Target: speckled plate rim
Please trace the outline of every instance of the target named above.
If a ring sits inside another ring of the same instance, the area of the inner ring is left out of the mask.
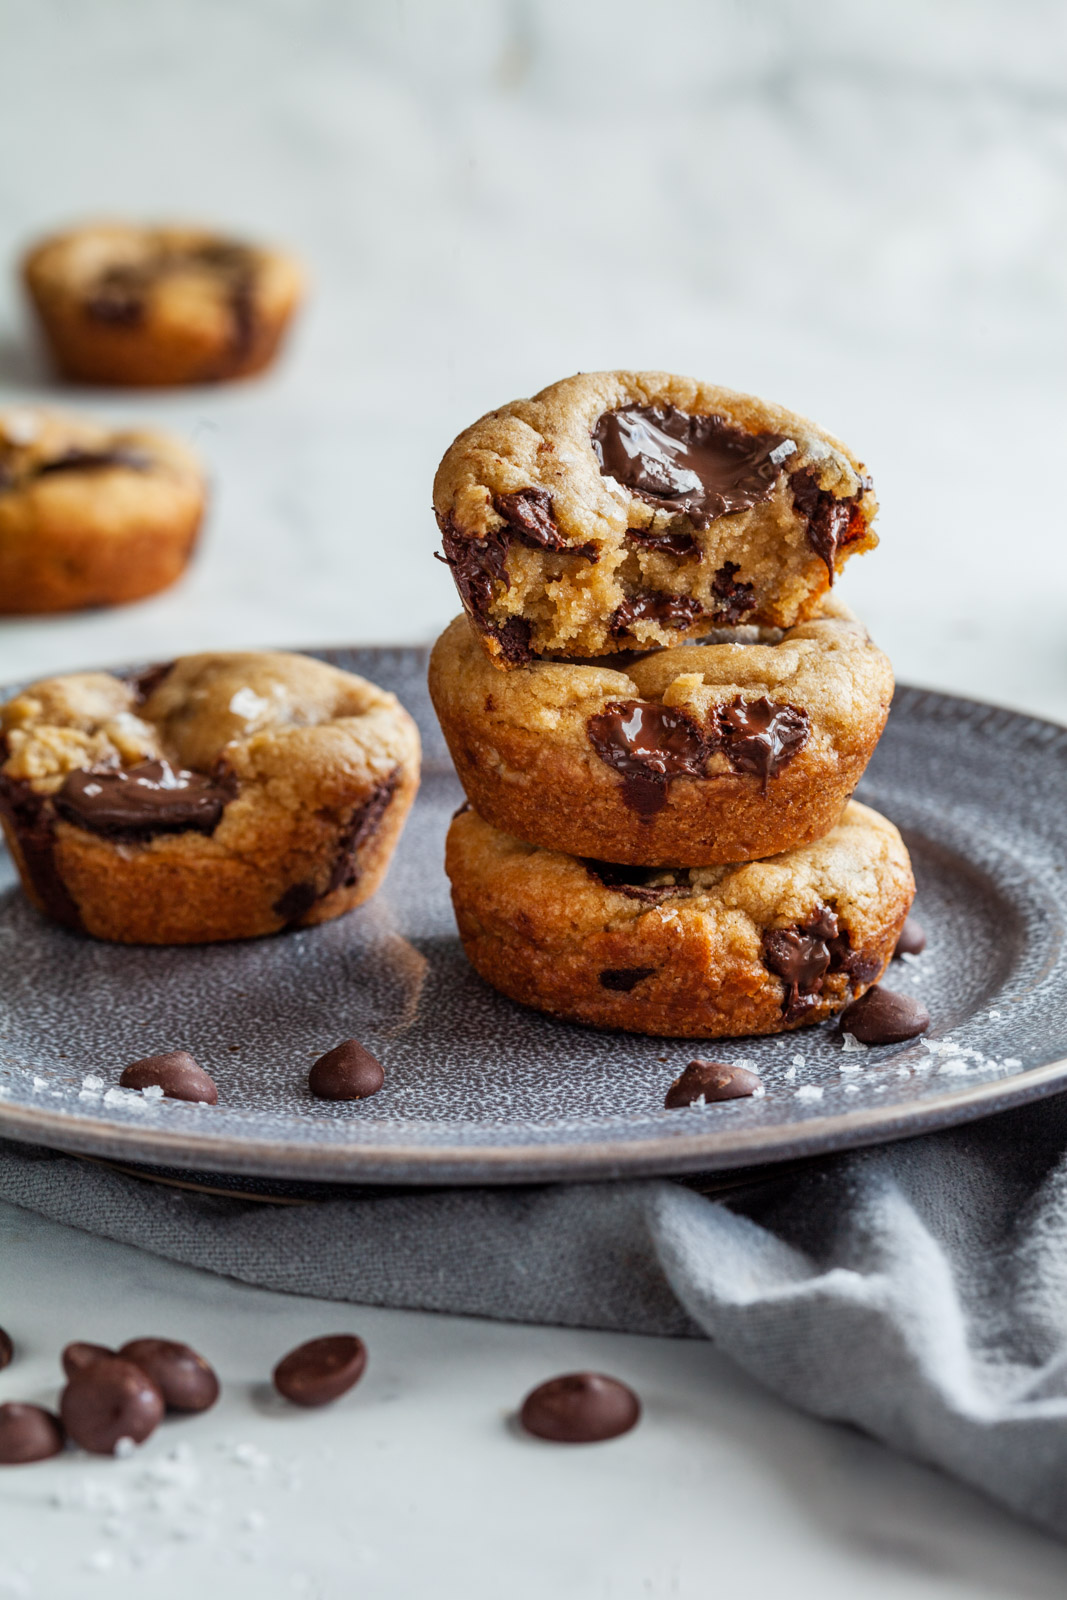
[[[768,1165],[886,1143],[962,1124],[1067,1091],[1067,1056],[1003,1077],[924,1097],[920,1103],[903,1106],[868,1107],[767,1127],[707,1126],[716,1108],[692,1115],[704,1125],[693,1128],[671,1116],[655,1136],[610,1134],[601,1139],[544,1138],[533,1145],[522,1138],[523,1124],[499,1124],[499,1142],[441,1137],[441,1123],[434,1123],[435,1143],[326,1144],[303,1147],[281,1140],[182,1135],[179,1128],[155,1128],[81,1116],[74,1125],[63,1114],[0,1100],[0,1138],[48,1147],[61,1152],[185,1169],[203,1176],[213,1171],[266,1178],[410,1186],[495,1185],[667,1176]],[[1024,725],[1044,743],[1067,738],[1067,726],[993,703],[898,683],[895,697],[1004,724]],[[426,646],[317,646],[302,652],[324,659],[358,650],[429,657]],[[19,689],[16,684],[0,688],[2,699]]]

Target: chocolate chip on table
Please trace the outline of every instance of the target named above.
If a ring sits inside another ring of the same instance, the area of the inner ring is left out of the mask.
[[[207,1361],[186,1344],[159,1338],[150,1337],[129,1341],[119,1350],[118,1355],[140,1367],[161,1391],[168,1412],[197,1413],[205,1411],[215,1404],[220,1388],[217,1376]]]
[[[925,930],[915,919],[909,916],[905,921],[894,950],[894,960],[904,955],[919,955],[925,949],[927,941]]]
[[[315,1097],[332,1100],[357,1100],[373,1095],[383,1087],[385,1071],[379,1061],[354,1038],[344,1041],[316,1060],[309,1072],[309,1088]]]
[[[116,1352],[108,1347],[86,1341],[76,1341],[66,1345],[61,1358],[64,1372],[68,1380],[85,1371],[100,1359],[113,1359]]]
[[[929,1012],[917,999],[875,986],[841,1012],[840,1029],[865,1044],[886,1044],[903,1042],[924,1033],[930,1026]]]
[[[0,1371],[12,1362],[14,1352],[14,1346],[11,1337],[4,1329],[0,1327]]]
[[[352,1335],[333,1335],[312,1340],[294,1349],[279,1362],[272,1375],[274,1386],[281,1395],[292,1403],[304,1407],[317,1407],[334,1401],[354,1387],[364,1373],[367,1360],[366,1348],[362,1340]]]
[[[698,1059],[691,1062],[669,1088],[664,1101],[665,1108],[672,1109],[691,1105],[702,1097],[707,1103],[751,1096],[761,1085],[761,1079],[757,1074],[742,1066]]]
[[[634,1428],[642,1411],[637,1396],[620,1381],[598,1373],[580,1372],[560,1376],[543,1383],[528,1394],[520,1410],[520,1421],[526,1431],[540,1438],[555,1442],[572,1443],[597,1442],[617,1437]]]
[[[65,1429],[74,1442],[91,1453],[111,1455],[120,1440],[127,1439],[138,1445],[149,1437],[163,1418],[165,1407],[163,1395],[154,1381],[135,1363],[117,1356],[97,1361],[74,1376],[63,1391],[60,1403],[60,1414]]]
[[[65,1441],[63,1428],[58,1418],[39,1406],[17,1402],[0,1404],[0,1465],[28,1464],[55,1456],[63,1450]]]
[[[218,1103],[218,1091],[213,1081],[188,1052],[175,1050],[135,1061],[125,1068],[119,1079],[120,1087],[142,1089],[153,1086],[162,1087],[165,1097],[214,1105]]]

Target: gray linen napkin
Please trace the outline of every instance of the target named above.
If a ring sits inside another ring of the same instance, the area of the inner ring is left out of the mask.
[[[724,1203],[668,1181],[404,1194],[282,1208],[167,1189],[37,1149],[0,1142],[0,1197],[58,1221],[263,1287],[345,1301],[655,1334],[711,1337],[748,1372],[785,1399],[816,1416],[850,1422],[900,1450],[942,1468],[1067,1537],[1067,1096],[955,1130],[831,1160],[817,1167],[776,1177]]]

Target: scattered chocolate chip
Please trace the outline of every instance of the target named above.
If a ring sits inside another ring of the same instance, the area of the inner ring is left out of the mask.
[[[69,772],[52,800],[58,816],[78,827],[109,838],[136,841],[159,834],[192,831],[209,835],[213,833],[236,789],[224,779],[174,768],[166,760],[150,760],[126,769],[81,769]]]
[[[165,1408],[163,1396],[155,1382],[136,1364],[117,1356],[95,1362],[72,1377],[61,1395],[60,1415],[68,1435],[82,1448],[96,1454],[113,1454],[118,1440],[129,1439],[138,1445],[148,1438],[162,1419]]]
[[[348,1039],[335,1047],[316,1060],[309,1073],[309,1088],[315,1097],[332,1100],[357,1100],[373,1095],[383,1087],[384,1071],[378,1060],[355,1039]]]
[[[894,950],[894,958],[898,958],[906,954],[913,955],[918,955],[924,951],[927,941],[925,930],[915,919],[909,916],[905,921]]]
[[[219,1382],[213,1369],[200,1355],[185,1344],[160,1338],[142,1338],[127,1342],[118,1352],[119,1357],[132,1362],[148,1375],[161,1392],[167,1409],[174,1412],[197,1413],[208,1410],[218,1400]]]
[[[899,1043],[918,1036],[929,1028],[931,1019],[926,1008],[914,998],[884,989],[876,985],[841,1012],[840,1029],[867,1045]]]
[[[613,613],[609,625],[609,630],[614,637],[631,630],[634,622],[651,620],[668,629],[687,629],[703,616],[703,607],[691,597],[652,593],[641,593],[633,596],[622,602]]]
[[[274,1370],[273,1383],[280,1394],[294,1404],[306,1407],[317,1407],[334,1401],[353,1388],[362,1376],[367,1363],[367,1352],[363,1341],[353,1335],[333,1335],[312,1340],[296,1348],[281,1360]]]
[[[0,1370],[9,1365],[13,1359],[14,1353],[14,1346],[11,1337],[4,1329],[0,1327]]]
[[[517,491],[493,496],[492,502],[494,509],[520,541],[532,547],[552,551],[556,551],[567,548],[567,542],[556,525],[552,497],[543,489],[531,487]]]
[[[86,1341],[76,1341],[67,1345],[63,1351],[61,1359],[65,1375],[70,1379],[85,1371],[99,1360],[114,1358],[116,1352],[108,1347]]]
[[[119,1079],[120,1087],[142,1089],[152,1086],[162,1087],[165,1097],[184,1101],[203,1102],[213,1105],[218,1104],[218,1092],[215,1083],[187,1051],[176,1050],[137,1060],[125,1068]]]
[[[527,1395],[520,1412],[520,1421],[526,1431],[540,1438],[554,1442],[573,1443],[599,1442],[617,1437],[631,1430],[639,1420],[641,1408],[637,1395],[619,1380],[598,1373],[580,1372],[560,1376],[541,1384]]]
[[[58,1418],[39,1406],[15,1402],[0,1404],[0,1465],[28,1464],[55,1456],[63,1450],[65,1441],[63,1428]]]
[[[702,777],[713,745],[687,713],[652,702],[630,700],[609,703],[604,711],[587,719],[587,734],[599,758],[619,772],[623,780],[623,802],[643,816],[652,816],[666,804],[668,781],[677,776]]]
[[[795,509],[808,520],[807,539],[814,552],[827,566],[831,587],[834,581],[836,552],[865,534],[865,523],[859,507],[859,495],[841,499],[820,488],[814,475],[805,468],[791,474],[790,485]],[[869,481],[864,480],[864,487],[870,487]]]
[[[757,1074],[742,1066],[697,1059],[689,1063],[681,1075],[671,1083],[663,1104],[669,1109],[688,1106],[701,1098],[707,1103],[751,1096],[761,1085],[761,1079]]]
[[[717,625],[730,626],[738,624],[746,613],[752,609],[755,603],[755,589],[753,583],[737,583],[733,580],[740,569],[739,563],[727,561],[717,570],[711,585],[712,592],[721,603],[720,607],[714,614],[712,619]]]
[[[748,434],[719,415],[691,415],[671,405],[656,407],[633,405],[601,415],[592,433],[592,445],[602,471],[648,503],[686,515],[695,527],[704,529],[718,516],[748,508],[771,497],[783,468],[773,457],[786,438],[774,433]]]
[[[599,973],[599,984],[610,991],[629,993],[641,982],[655,972],[655,967],[637,967],[620,969],[605,969]]]
[[[810,735],[810,718],[806,710],[789,704],[775,703],[764,697],[748,702],[739,697],[718,712],[718,725],[722,748],[731,766],[735,771],[760,777],[764,795],[770,779],[777,776],[805,745]]]

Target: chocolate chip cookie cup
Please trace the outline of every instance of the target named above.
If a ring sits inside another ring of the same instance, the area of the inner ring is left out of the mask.
[[[496,827],[545,848],[633,865],[715,865],[766,856],[813,841],[833,826],[866,767],[886,721],[893,689],[891,664],[844,605],[828,595],[817,618],[785,631],[724,630],[705,643],[594,663],[536,661],[501,675],[486,657],[463,616],[456,619],[434,646],[429,671],[430,693],[466,793],[479,814]]]
[[[31,408],[0,410],[0,614],[43,614],[131,602],[160,591],[179,579],[196,545],[206,500],[205,476],[194,454],[172,436],[142,429],[113,429],[85,420]]]
[[[94,384],[149,386],[197,384],[240,378],[262,371],[273,361],[304,292],[303,271],[288,255],[203,229],[96,223],[50,237],[32,249],[23,262],[24,280],[59,371],[71,379]]]
[[[910,861],[897,829],[877,812],[851,801],[835,827],[817,842],[762,861],[708,868],[648,869],[618,867],[538,848],[494,828],[469,809],[456,816],[447,835],[446,862],[457,921],[467,958],[483,979],[512,999],[564,1020],[652,1035],[699,1038],[774,1034],[824,1020],[875,984],[887,964],[915,893]]]
[[[38,909],[69,928],[123,943],[182,944],[253,937],[330,920],[366,901],[380,885],[419,784],[419,736],[412,720],[393,695],[360,678],[304,657],[279,653],[221,653],[186,656],[130,681],[106,674],[81,674],[38,682],[0,708],[0,816],[26,892]]]
[[[666,373],[621,371],[578,375],[486,415],[458,437],[444,456],[435,478],[434,503],[446,561],[487,655],[502,668],[547,655],[586,658],[674,644],[724,625],[750,624],[787,628],[811,616],[847,559],[874,546],[875,497],[862,465],[838,440],[791,411],[746,395]]]

